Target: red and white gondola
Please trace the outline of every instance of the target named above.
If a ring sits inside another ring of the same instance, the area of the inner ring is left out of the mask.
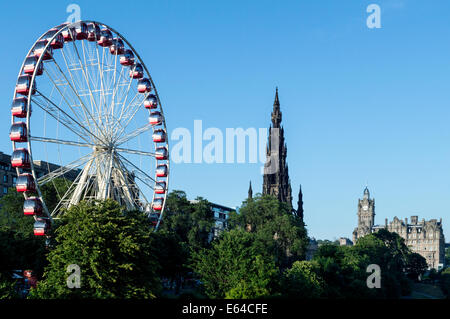
[[[20,118],[25,118],[27,115],[28,110],[27,109],[27,99],[24,97],[14,98],[11,108],[11,110],[12,116]],[[30,114],[31,112],[31,104],[30,106]]]
[[[120,55],[124,54],[125,48],[123,41],[119,38],[114,38],[110,47],[110,53],[114,55]]]
[[[49,221],[47,219],[43,219],[39,218],[35,221],[34,226],[34,235],[37,236],[47,236],[49,231],[51,226]]]
[[[144,107],[148,109],[156,109],[158,105],[158,101],[155,95],[153,94],[151,94],[147,96],[144,101]]]
[[[64,44],[64,38],[62,34],[60,33],[54,37],[55,35],[59,30],[58,28],[53,28],[49,30],[44,37],[47,41],[51,41],[50,45],[52,48],[53,49],[59,49],[63,48]]]
[[[129,74],[130,78],[136,79],[140,79],[143,78],[144,72],[142,65],[140,63],[136,63],[131,69]]]
[[[35,56],[34,55],[27,57],[27,59],[25,60],[24,69],[24,73],[30,75],[32,75],[35,71],[36,70],[36,76],[39,76],[43,74],[43,66],[45,66],[41,63],[38,67],[37,64],[38,60],[39,59]],[[36,65],[37,66],[37,69],[36,69]]]
[[[19,192],[34,192],[36,191],[36,187],[34,179],[32,175],[28,173],[23,173],[25,174],[21,174],[17,177],[16,184],[16,191]]]
[[[23,75],[19,76],[16,86],[16,92],[19,94],[26,96],[30,93],[30,89],[31,90],[31,94],[34,95],[36,91],[36,82],[33,83],[33,87],[31,88],[31,81],[32,77],[31,76],[27,74],[28,75]]]
[[[48,42],[46,39],[42,39],[42,40],[37,41],[35,45],[34,44],[33,52],[34,56],[38,58],[42,55],[43,55],[42,60],[47,61],[45,60],[49,60],[53,58],[53,50],[51,46],[47,47],[47,49],[45,49],[46,46]]]
[[[159,177],[167,177],[168,169],[168,168],[167,164],[160,164],[162,165],[158,165],[156,169],[156,176]]]
[[[168,158],[168,152],[167,148],[163,146],[164,147],[157,147],[155,153],[155,158],[158,160],[167,160]]]
[[[149,123],[152,125],[160,125],[162,123],[163,119],[162,114],[158,111],[154,111],[153,113],[152,111],[149,117]]]
[[[100,31],[100,36],[97,42],[97,44],[103,47],[107,47],[111,45],[112,44],[113,36],[111,32],[108,28],[105,28]]]
[[[24,201],[23,209],[24,215],[31,216],[43,216],[43,205],[41,201],[38,197],[30,197]]]
[[[89,23],[87,26],[87,40],[92,42],[97,41],[100,37],[100,27],[95,23]]]
[[[166,142],[166,131],[165,133],[164,129],[157,129],[153,132],[152,137],[154,142],[157,143],[161,143]]]
[[[11,166],[14,168],[29,169],[31,165],[30,160],[30,156],[27,148],[18,148],[16,149],[15,149],[11,157]]]
[[[25,122],[16,122],[11,125],[10,132],[10,140],[14,142],[16,142],[23,143],[28,141],[27,127]]]
[[[133,52],[129,49],[126,49],[120,57],[120,64],[125,66],[129,66],[133,65],[135,60]]]

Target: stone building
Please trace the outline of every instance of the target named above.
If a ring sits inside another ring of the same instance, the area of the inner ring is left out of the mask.
[[[423,256],[426,260],[430,269],[433,268],[438,270],[444,267],[445,253],[445,240],[443,230],[442,217],[440,220],[434,219],[426,221],[423,218],[420,222],[418,216],[412,216],[409,223],[407,218],[401,220],[396,217],[389,223],[387,218],[384,225],[375,225],[375,200],[370,198],[369,190],[365,187],[363,198],[358,200],[358,224],[353,233],[353,240],[354,244],[360,238],[366,235],[377,231],[384,228],[391,232],[397,233],[405,240],[405,244],[414,252],[418,253]]]
[[[212,234],[212,238],[216,238],[226,229],[229,216],[229,215],[232,211],[236,210],[225,206],[213,203],[209,203],[211,204],[211,208],[214,214],[215,224]]]
[[[16,171],[15,169],[11,167],[11,160],[10,155],[5,154],[2,152],[0,152],[0,197],[1,197],[6,194],[7,194],[9,188],[14,186],[16,182],[17,176]]]
[[[306,255],[305,257],[307,261],[312,260],[319,247],[319,244],[317,240],[313,237],[311,238],[309,238],[309,242],[307,248]]]
[[[366,235],[372,233],[373,228],[375,220],[375,199],[371,199],[369,191],[366,186],[363,193],[363,198],[358,200],[358,222],[357,227],[353,233],[353,241],[355,244],[357,239]]]
[[[237,206],[235,209],[215,203],[209,202],[211,210],[211,213],[214,217],[214,226],[209,236],[209,241],[210,241],[220,236],[221,233],[226,229],[229,216],[230,213],[234,211],[238,212]],[[200,201],[196,200],[190,200],[190,203],[195,204]]]
[[[352,246],[353,244],[353,243],[349,238],[341,237],[339,239],[339,245],[342,246]]]

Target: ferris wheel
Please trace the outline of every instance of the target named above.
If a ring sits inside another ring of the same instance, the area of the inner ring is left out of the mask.
[[[94,21],[81,21],[62,24],[45,32],[31,47],[20,69],[14,93],[11,111],[12,121],[10,133],[13,149],[11,164],[17,171],[16,190],[24,194],[24,214],[34,216],[34,235],[47,236],[54,219],[59,217],[68,208],[84,200],[97,200],[114,199],[129,210],[139,210],[146,213],[156,230],[161,222],[167,194],[169,175],[169,149],[165,117],[155,85],[146,66],[138,54],[127,40],[110,26]],[[43,196],[43,188],[57,199],[46,203]]]

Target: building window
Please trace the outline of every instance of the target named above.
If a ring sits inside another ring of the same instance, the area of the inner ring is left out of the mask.
[[[13,180],[13,186],[15,186],[16,185],[17,177],[13,176],[12,182]]]
[[[8,192],[8,188],[7,187],[3,187],[3,194],[7,194]]]
[[[8,182],[8,176],[5,174],[3,177],[3,182],[6,183]]]

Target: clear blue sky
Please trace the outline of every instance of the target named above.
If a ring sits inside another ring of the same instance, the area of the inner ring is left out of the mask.
[[[0,117],[0,124],[4,137],[0,141],[0,150],[9,153],[12,147],[7,136],[10,124],[9,109],[17,73],[24,56],[37,37],[50,27],[66,21],[66,6],[74,2],[81,6],[81,18],[97,20],[113,26],[130,41],[148,66],[158,88],[166,116],[169,132],[178,127],[193,128],[193,120],[202,119],[204,128],[268,127],[275,89],[278,85],[288,148],[289,171],[295,198],[301,183],[304,195],[305,218],[311,237],[331,239],[342,236],[350,237],[357,222],[357,202],[367,181],[376,202],[376,223],[383,223],[385,217],[409,217],[415,214],[422,218],[444,218],[446,240],[450,241],[450,210],[447,204],[450,193],[450,107],[450,3],[446,0],[424,1],[403,0],[339,1],[257,1],[51,1],[41,2],[2,1],[0,5],[0,25],[2,32],[0,92],[4,116]],[[262,179],[259,164],[172,164],[171,189],[184,189],[190,198],[202,196],[213,202],[234,207],[240,205],[247,195],[248,183],[251,179],[255,191],[261,191]],[[367,29],[366,24],[366,8],[371,2],[381,6],[381,29]]]

